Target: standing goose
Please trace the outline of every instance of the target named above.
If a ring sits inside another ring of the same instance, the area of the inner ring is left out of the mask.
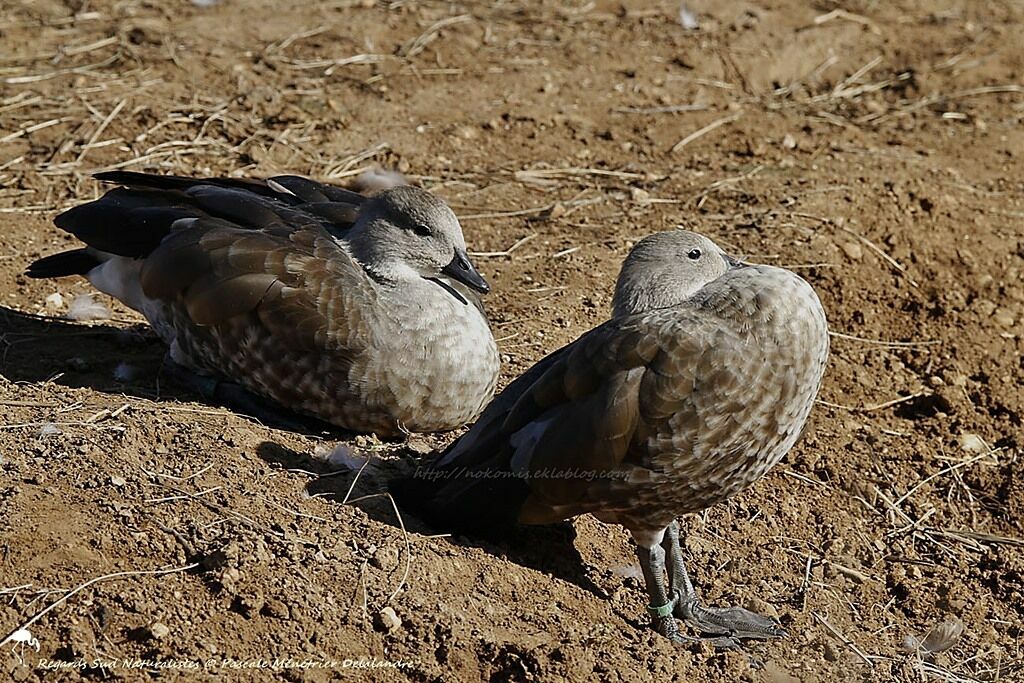
[[[39,278],[83,274],[95,287],[143,314],[169,347],[169,360],[194,372],[231,383],[294,412],[312,416],[345,429],[391,437],[402,433],[451,430],[473,419],[493,394],[499,367],[497,349],[476,292],[487,293],[488,285],[469,261],[460,224],[449,207],[430,193],[410,186],[395,187],[370,197],[296,176],[279,176],[267,180],[199,179],[111,171],[96,178],[121,185],[94,201],[73,208],[55,218],[56,225],[84,242],[85,247],[42,258],[29,266],[28,275]]]
[[[786,634],[776,623],[739,607],[720,609],[702,606],[683,566],[677,517],[713,506],[748,488],[784,456],[798,438],[820,386],[828,351],[827,323],[820,301],[809,284],[789,270],[739,262],[701,235],[679,230],[652,235],[639,242],[624,262],[614,296],[613,318],[539,362],[500,394],[471,429],[431,466],[391,485],[401,502],[444,530],[474,532],[516,524],[550,524],[585,513],[627,527],[635,541],[650,600],[649,611],[656,631],[673,640],[682,640],[676,617],[729,645],[737,638],[772,638]]]

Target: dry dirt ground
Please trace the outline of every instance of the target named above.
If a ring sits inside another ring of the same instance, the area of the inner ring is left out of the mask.
[[[771,0],[688,3],[700,29],[684,30],[677,2],[351,0],[317,3],[226,0],[205,8],[183,0],[3,0],[0,11],[0,639],[56,602],[30,629],[41,649],[0,646],[0,676],[21,680],[208,680],[235,667],[269,665],[249,676],[290,680],[813,681],[1023,681],[1024,338],[1024,5],[1012,0]],[[504,357],[502,383],[606,317],[616,268],[636,238],[679,225],[706,233],[747,259],[793,267],[817,287],[837,336],[820,401],[800,445],[755,489],[684,524],[690,569],[708,602],[749,605],[776,614],[792,635],[736,653],[674,646],[647,629],[642,584],[625,531],[583,517],[563,527],[527,530],[501,543],[442,537],[377,496],[388,474],[409,469],[454,435],[418,437],[405,444],[273,430],[159,381],[163,348],[135,314],[113,304],[113,319],[89,324],[61,318],[83,281],[30,281],[21,274],[29,261],[70,244],[50,222],[55,212],[101,192],[89,173],[114,168],[185,174],[268,175],[290,171],[344,184],[374,165],[398,168],[454,205],[479,265],[494,285],[488,311]],[[359,478],[322,458],[338,441],[372,459]],[[905,647],[936,628],[925,650]]]

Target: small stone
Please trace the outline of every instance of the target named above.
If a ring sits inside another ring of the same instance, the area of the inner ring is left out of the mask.
[[[402,621],[393,608],[388,605],[376,614],[376,625],[378,629],[388,633],[392,633],[398,630],[402,625]]]
[[[777,619],[779,616],[777,609],[770,603],[756,597],[752,597],[745,601],[743,608],[760,615]]]
[[[1012,327],[1015,323],[1015,317],[1009,309],[1002,307],[998,307],[993,314],[993,320],[1002,327]]]
[[[247,618],[251,618],[260,613],[265,604],[264,598],[261,594],[257,593],[249,596],[240,596],[238,600],[238,605],[243,615]]]
[[[277,599],[269,599],[261,609],[261,613],[265,614],[272,617],[280,619],[288,619],[290,615],[288,607],[285,603]]]
[[[165,638],[170,634],[170,630],[166,625],[161,622],[155,622],[150,624],[147,629],[150,636],[157,639],[161,639]]]
[[[843,242],[839,245],[848,258],[854,261],[860,261],[863,256],[863,249],[859,243],[850,241],[851,242]]]
[[[787,149],[791,150],[796,148],[797,143],[794,137],[790,134],[786,134],[782,141],[782,146]]]
[[[631,189],[631,196],[633,200],[638,203],[645,204],[650,202],[650,196],[649,192],[641,188],[635,188],[635,187]]]
[[[372,556],[369,563],[376,568],[389,572],[395,570],[399,563],[399,559],[397,551],[392,548],[379,548]]]
[[[992,315],[996,312],[997,308],[996,304],[986,299],[977,299],[974,304],[980,315],[987,317]]]
[[[64,302],[62,295],[58,292],[54,292],[45,298],[45,308],[49,311],[57,311],[63,308]]]
[[[117,487],[121,487],[126,484],[126,480],[118,475],[112,475],[110,478],[110,482],[113,486]]]
[[[825,659],[832,662],[839,661],[841,654],[836,645],[831,641],[825,641],[823,644],[823,654]]]

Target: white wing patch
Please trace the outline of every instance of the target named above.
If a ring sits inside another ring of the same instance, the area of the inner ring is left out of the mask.
[[[104,261],[93,269],[86,275],[90,283],[98,290],[115,298],[127,306],[141,313],[148,321],[158,335],[168,344],[173,344],[176,336],[164,303],[146,296],[142,289],[140,278],[143,260],[98,252],[96,256]]]

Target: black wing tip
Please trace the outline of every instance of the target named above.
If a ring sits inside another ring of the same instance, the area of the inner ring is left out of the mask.
[[[74,206],[62,212],[53,218],[54,225],[63,231],[74,234],[75,224],[75,215],[79,206]]]
[[[84,275],[101,263],[85,249],[76,249],[55,254],[35,260],[26,270],[25,275],[34,279],[44,279],[76,275]]]

